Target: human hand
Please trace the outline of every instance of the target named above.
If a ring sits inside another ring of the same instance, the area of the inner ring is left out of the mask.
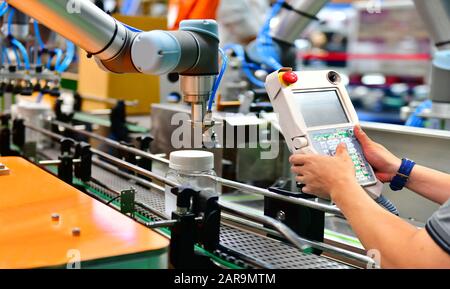
[[[295,154],[291,156],[289,160],[292,165],[291,171],[297,175],[296,181],[305,185],[302,190],[305,193],[312,194],[324,199],[333,199],[335,194],[342,192],[345,192],[346,187],[355,184],[359,186],[356,179],[355,174],[354,164],[347,151],[345,144],[341,143],[337,147],[335,156]]]
[[[355,126],[354,133],[355,131],[355,135],[362,147],[363,152],[367,160],[374,170],[377,177],[380,181],[385,182],[390,182],[391,180],[396,174],[401,164],[401,160],[394,155],[390,152],[383,146],[371,140],[367,135],[361,128],[360,126]]]

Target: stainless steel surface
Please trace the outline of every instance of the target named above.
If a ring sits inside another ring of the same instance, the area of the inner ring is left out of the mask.
[[[131,153],[139,156],[166,164],[168,164],[169,160],[143,151],[138,149],[122,145],[120,143],[105,137],[101,136],[100,135],[83,130],[78,130],[72,126],[68,124],[62,122],[56,121],[51,121],[51,123],[80,134],[97,140],[111,147]]]
[[[221,226],[221,244],[241,254],[249,256],[262,262],[267,263],[273,268],[282,269],[349,269],[352,268],[342,263],[331,260],[327,258],[311,254],[306,254],[301,252],[296,248],[279,241],[269,238],[257,235],[247,231],[229,226]]]
[[[217,76],[212,75],[196,76],[192,76],[180,75],[181,88],[185,101],[191,103],[196,103],[203,102],[208,100],[212,90],[214,84]]]
[[[376,265],[374,260],[369,257],[346,250],[329,245],[321,242],[311,241],[300,237],[293,231],[283,223],[272,218],[268,217],[264,215],[259,215],[248,212],[244,212],[240,210],[237,210],[225,202],[221,201],[220,204],[221,208],[226,211],[236,215],[245,217],[251,220],[264,224],[269,225],[275,229],[279,232],[296,247],[302,250],[309,246],[313,248],[344,257],[349,258],[356,261],[362,262],[368,266],[368,268],[372,268]]]
[[[432,63],[430,93],[429,97],[433,102],[432,108],[433,112],[437,111],[442,112],[440,109],[442,108],[441,104],[450,104],[450,81],[449,83],[450,75],[450,50],[448,51],[442,51],[435,53],[433,62]],[[450,109],[445,112],[449,113]]]
[[[191,104],[191,119],[194,126],[196,123],[203,124],[206,113],[207,107],[207,103],[211,95],[211,92],[217,76],[212,75],[188,76],[182,75],[180,79],[180,83],[184,101]]]
[[[60,140],[62,137],[63,136],[54,133],[50,131],[33,125],[29,123],[25,123],[25,127],[32,130],[40,133],[52,139],[56,140]]]
[[[39,161],[39,165],[46,166],[56,166],[61,164],[61,161],[59,160],[41,160],[43,161]],[[73,163],[79,163],[82,161],[79,159],[73,159]]]
[[[271,36],[276,39],[289,43],[294,44],[294,41],[297,40],[303,31],[309,24],[313,19],[300,14],[294,11],[286,9],[282,9],[278,15],[272,20],[275,25],[271,25]],[[307,14],[311,16],[315,16],[329,0],[287,0],[286,2],[296,10]]]
[[[173,187],[180,185],[164,177],[158,175],[150,171],[143,169],[142,168],[122,160],[96,149],[91,149],[92,153],[97,155],[113,163],[118,166],[131,170],[141,175],[152,179],[153,180],[158,181],[164,184]]]
[[[178,221],[176,220],[164,220],[162,221],[150,222],[146,223],[146,226],[153,229],[160,228],[168,227],[172,227],[176,225]]]
[[[259,215],[253,214],[246,212],[245,213],[241,211],[236,209],[231,205],[224,201],[220,201],[219,204],[222,209],[223,210],[228,212],[239,216],[243,216],[250,219],[264,224],[269,225],[279,232],[283,236],[296,247],[301,250],[306,250],[312,245],[297,236],[298,235],[283,223],[269,217],[263,215]]]
[[[151,109],[151,131],[154,137],[154,141],[152,143],[152,151],[165,153],[167,154],[175,150],[181,148],[177,147],[175,148],[171,140],[172,140],[173,132],[181,126],[185,121],[189,121],[191,113],[191,109],[188,105],[182,104],[152,104]]]
[[[419,13],[427,26],[428,30],[432,37],[435,44],[443,43],[447,43],[437,48],[441,49],[450,49],[450,42],[450,1],[446,0],[427,0],[429,1],[421,0],[414,0],[415,5]]]
[[[164,188],[152,182],[150,182],[146,180],[133,175],[128,174],[120,170],[120,168],[111,165],[105,162],[96,159],[92,159],[92,163],[99,167],[119,176],[132,180],[138,184],[147,188],[149,188],[164,192]]]
[[[101,52],[97,57],[103,60],[107,60],[112,58],[119,53],[125,42],[125,27],[118,25],[114,19],[96,6],[95,4],[88,0],[66,1],[68,0],[7,0],[8,3],[20,10],[24,13],[36,19],[49,28],[55,31],[90,53],[95,54]]]
[[[193,125],[195,125],[197,123],[201,125],[203,122],[204,118],[206,114],[206,103],[205,101],[203,102],[195,102],[191,104],[191,120]]]
[[[450,103],[433,103],[432,110],[433,113],[443,116],[445,116],[446,119],[450,119]],[[448,94],[450,98],[450,91],[448,91]]]
[[[373,140],[383,145],[398,157],[406,157],[411,159],[422,165],[448,173],[450,173],[450,156],[449,152],[450,144],[450,132],[446,131],[429,129],[408,127],[404,126],[378,123],[362,123],[362,127]],[[424,224],[432,214],[440,206],[406,189],[399,192],[393,192],[386,183],[383,190],[383,194],[391,200],[398,208],[400,212],[400,216],[407,219],[411,218]]]
[[[289,197],[274,193],[266,189],[261,188],[229,180],[218,177],[204,175],[205,177],[209,177],[215,179],[219,184],[236,189],[243,192],[251,193],[285,201],[291,203],[301,205],[337,215],[342,216],[341,211],[336,206],[330,205],[325,204],[305,199]]]

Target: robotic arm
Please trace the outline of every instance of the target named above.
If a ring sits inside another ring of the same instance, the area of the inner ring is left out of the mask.
[[[219,43],[217,23],[212,20],[190,20],[182,22],[178,31],[158,31],[142,32],[122,24],[87,0],[5,0],[12,6],[35,19],[71,41],[88,52],[88,56],[92,56],[103,69],[116,73],[128,73],[163,74],[171,72],[178,72],[181,76],[181,84],[185,101],[192,104],[192,123],[202,124],[206,113],[206,104],[211,94],[212,88],[219,70],[218,63]]]
[[[415,5],[419,13],[424,21],[438,51],[435,53],[432,65],[430,97],[433,103],[432,108],[433,113],[444,114],[448,115],[450,111],[450,82],[449,84],[450,75],[450,1],[446,0],[423,1],[419,0],[414,0]]]

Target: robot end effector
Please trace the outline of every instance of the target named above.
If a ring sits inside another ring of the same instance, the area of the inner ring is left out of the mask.
[[[68,39],[81,48],[88,52],[88,56],[93,56],[99,65],[105,70],[116,73],[141,73],[158,75],[177,71],[181,77],[181,87],[185,101],[192,105],[192,121],[196,123],[203,122],[206,111],[206,104],[210,96],[219,71],[218,59],[219,55],[219,40],[217,23],[213,20],[188,20],[181,23],[179,31],[162,31],[158,30],[145,32],[124,25],[100,9],[88,0],[6,0],[8,4],[37,20],[52,30]]]

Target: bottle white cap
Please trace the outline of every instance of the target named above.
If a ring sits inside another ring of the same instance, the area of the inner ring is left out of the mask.
[[[214,157],[213,153],[205,151],[197,150],[183,150],[179,151],[175,151],[170,153],[170,158],[169,168],[176,170],[187,171],[205,171],[210,170],[214,168]]]

